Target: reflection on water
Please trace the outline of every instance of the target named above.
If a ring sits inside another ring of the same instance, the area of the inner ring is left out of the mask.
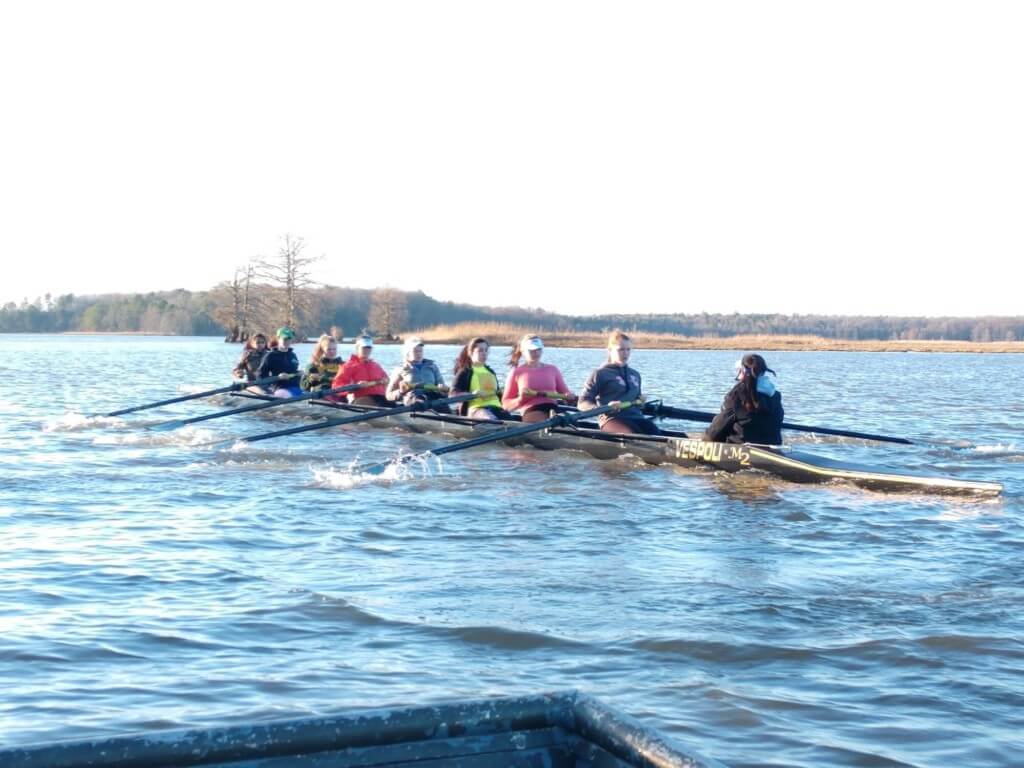
[[[238,350],[214,340],[0,337],[10,390],[0,407],[0,529],[5,548],[0,580],[0,740],[7,744],[159,728],[234,723],[362,707],[575,687],[594,694],[731,765],[1009,765],[1018,762],[1024,666],[1021,499],[1024,471],[1019,431],[993,403],[1022,405],[1015,382],[1021,356],[775,353],[768,355],[792,421],[931,440],[907,447],[794,433],[800,450],[856,461],[1004,482],[1002,500],[873,493],[845,485],[799,486],[754,473],[738,475],[646,465],[632,457],[600,462],[579,453],[490,446],[422,461],[396,461],[452,439],[365,426],[334,428],[251,445],[232,440],[317,416],[314,406],[274,409],[161,433],[145,427],[238,405],[241,399],[227,396],[109,419],[83,416],[224,384]],[[650,394],[682,407],[714,411],[731,382],[735,352],[638,352],[634,356]],[[546,350],[575,390],[601,357],[597,350]],[[38,372],[60,358],[66,383],[38,397]],[[941,392],[920,385],[941,358],[945,380]],[[398,361],[399,349],[382,345],[376,352],[386,369]],[[380,463],[390,467],[383,475],[361,476],[358,468]],[[455,349],[428,350],[448,370]],[[174,372],[174,380],[154,380],[153,371]]]

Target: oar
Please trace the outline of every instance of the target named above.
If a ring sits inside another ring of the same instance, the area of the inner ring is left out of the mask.
[[[216,446],[240,442],[249,443],[316,430],[360,422],[417,411],[428,410],[437,406],[465,402],[480,397],[479,393],[466,393],[461,395],[430,401],[417,402],[409,405],[364,412],[346,417],[331,419],[311,424],[243,437],[202,444],[206,446]]]
[[[783,421],[781,428],[790,430],[884,442],[903,444],[915,444],[916,441],[905,438],[874,434],[816,426],[801,425]],[[658,416],[665,416],[676,419],[708,423],[713,421],[716,414],[656,404],[654,414]]]
[[[295,403],[342,393],[349,392],[371,386],[379,382],[369,382],[363,381],[331,389],[319,389],[299,396],[287,398],[280,398],[270,401],[261,401],[255,404],[183,419],[170,420],[148,427],[153,430],[163,431],[177,429],[187,425],[243,413],[251,412]]]
[[[530,397],[539,396],[558,401],[568,401],[569,397],[568,395],[555,391],[539,391],[527,388],[524,388],[520,394],[525,397]]]
[[[577,421],[601,415],[613,411],[630,407],[630,403],[626,402],[618,406],[608,405],[585,411],[563,412],[546,420],[508,429],[504,429],[452,444],[429,449],[424,453],[439,456],[494,442],[502,441],[546,429],[568,426]],[[397,463],[404,463],[422,456],[423,453],[401,457],[392,461],[366,465],[352,469],[352,473],[362,473],[380,475],[389,467]]]
[[[229,386],[154,402],[118,410],[101,415],[105,417],[113,417],[172,404],[231,392],[254,386],[262,386],[296,377],[299,374],[281,374],[275,376],[251,382],[236,382]]]

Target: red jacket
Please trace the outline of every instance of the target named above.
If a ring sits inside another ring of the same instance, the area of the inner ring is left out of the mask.
[[[352,355],[346,363],[340,367],[332,383],[332,388],[335,388],[364,381],[376,380],[385,382],[353,391],[348,394],[352,399],[363,396],[376,395],[385,396],[385,384],[388,377],[383,368],[374,360],[362,362],[357,355]],[[335,395],[337,399],[345,395]]]

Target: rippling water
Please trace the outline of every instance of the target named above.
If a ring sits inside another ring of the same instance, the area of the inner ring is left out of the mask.
[[[383,460],[446,440],[362,426],[225,449],[199,444],[296,422],[286,414],[238,416],[164,434],[143,428],[161,420],[205,413],[224,404],[199,401],[110,420],[84,416],[224,383],[239,349],[212,339],[0,336],[0,370],[7,385],[0,406],[0,686],[0,745],[164,728],[228,724],[362,708],[571,688],[584,690],[730,765],[1020,765],[1024,701],[1024,532],[1021,355],[770,353],[790,421],[973,444],[971,448],[883,445],[792,436],[811,452],[1005,483],[1006,496],[995,500],[880,494],[843,486],[801,486],[758,475],[721,476],[707,472],[491,446],[450,456],[388,482],[362,483],[346,470],[353,461]],[[729,384],[736,352],[635,352],[648,392],[682,407],[715,410]],[[599,351],[548,349],[545,360],[558,364],[575,389],[601,358]],[[387,368],[400,357],[397,347],[379,347],[377,356]],[[454,348],[428,350],[448,369]]]

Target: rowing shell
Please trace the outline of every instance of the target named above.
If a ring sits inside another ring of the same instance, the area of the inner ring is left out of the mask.
[[[630,454],[652,465],[669,464],[685,467],[705,467],[728,472],[758,470],[797,483],[847,482],[863,488],[879,491],[995,496],[1002,493],[1003,485],[994,482],[976,481],[937,475],[903,472],[893,469],[836,460],[781,446],[777,447],[709,442],[688,437],[678,432],[668,432],[662,435],[623,435],[599,431],[596,424],[583,422],[572,428],[555,428],[506,440],[508,445],[528,445],[544,450],[578,450],[605,461]],[[522,426],[520,421],[492,421],[429,413],[406,413],[366,422],[377,427],[398,427],[415,433],[444,433],[463,438],[514,426]],[[315,405],[352,412],[380,411],[385,409],[313,400]]]

